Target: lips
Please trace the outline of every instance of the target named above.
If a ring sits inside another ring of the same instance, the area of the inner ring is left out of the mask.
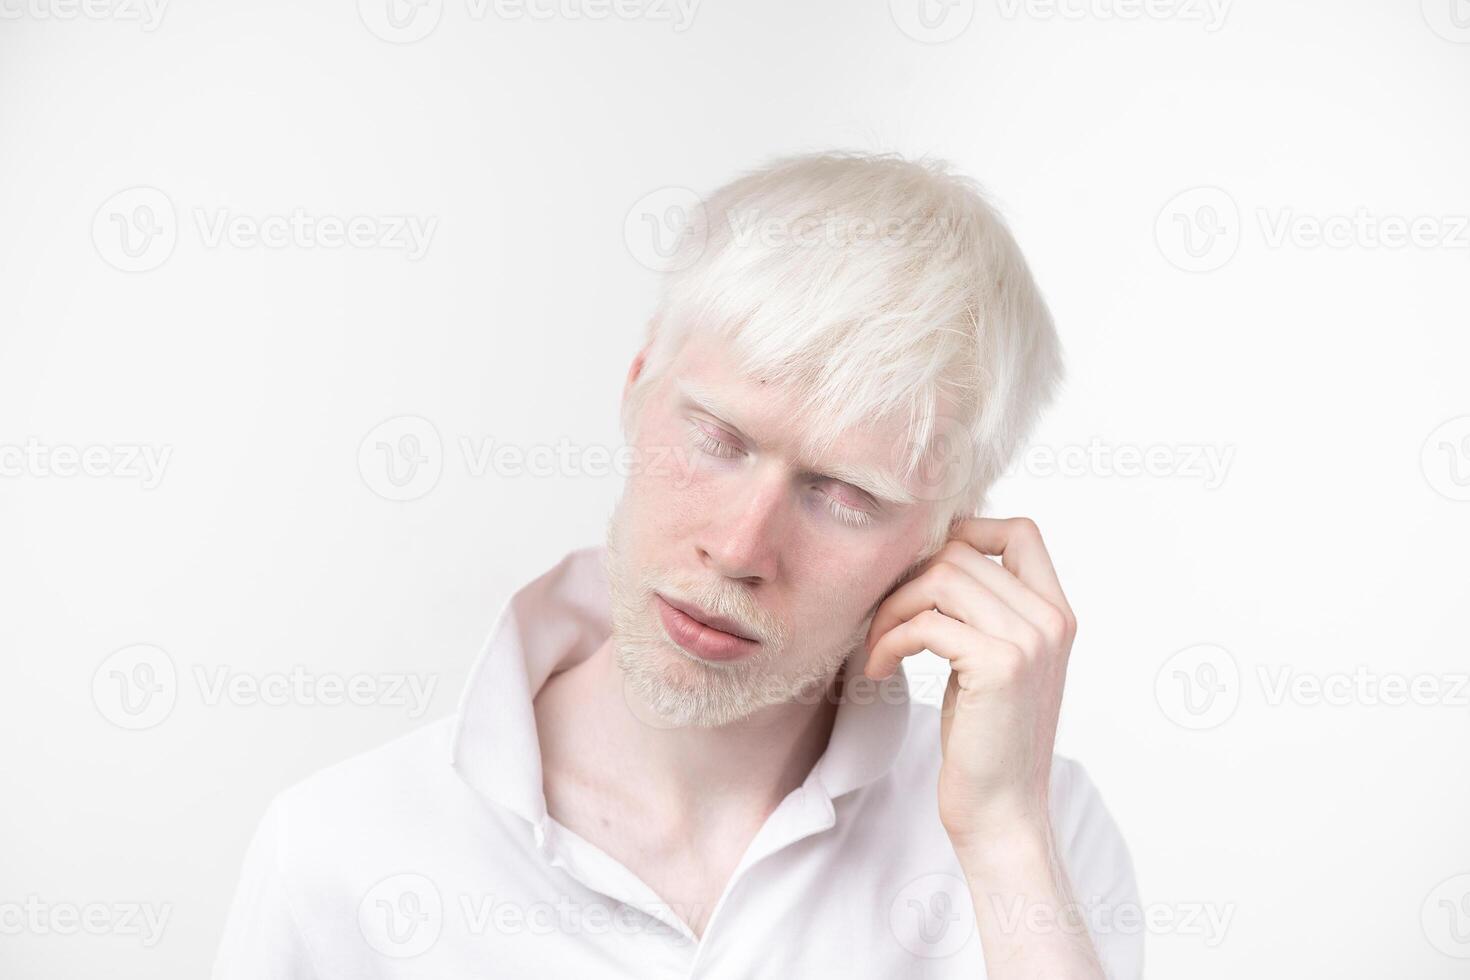
[[[731,630],[740,628],[727,619],[707,614],[695,607],[684,603],[674,603],[655,593],[654,603],[665,631],[669,638],[688,654],[705,661],[731,661],[755,652],[760,646],[759,642]],[[698,616],[709,616],[708,622]]]
[[[709,628],[743,639],[754,641],[736,622],[727,618],[707,613],[698,606],[667,598],[660,593],[659,597],[675,609],[692,619]]]

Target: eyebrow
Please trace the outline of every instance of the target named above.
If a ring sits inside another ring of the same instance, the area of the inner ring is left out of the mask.
[[[809,474],[848,484],[864,492],[881,504],[904,506],[917,502],[917,498],[890,474],[885,471],[839,462],[822,465],[801,459],[801,464]],[[695,407],[706,413],[746,442],[755,443],[733,419],[733,413],[728,410],[709,386],[687,379],[676,381],[676,387],[685,405]]]

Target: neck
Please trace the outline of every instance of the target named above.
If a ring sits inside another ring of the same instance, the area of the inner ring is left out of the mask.
[[[664,814],[672,824],[693,831],[714,830],[732,820],[762,819],[802,783],[827,747],[836,713],[836,699],[828,696],[766,707],[739,721],[719,727],[662,728],[640,719],[630,707],[611,637],[591,657],[548,679],[534,701],[545,780],[564,773],[581,782],[609,780],[605,790],[656,807],[651,812]],[[840,670],[826,691],[842,681]]]

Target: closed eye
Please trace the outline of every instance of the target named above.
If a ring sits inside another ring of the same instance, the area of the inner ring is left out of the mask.
[[[728,434],[715,427],[706,425],[694,419],[690,426],[690,437],[694,445],[701,450],[719,458],[734,458],[740,454],[740,448],[732,442],[720,437]]]

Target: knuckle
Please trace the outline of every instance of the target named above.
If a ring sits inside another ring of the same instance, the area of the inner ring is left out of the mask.
[[[1009,519],[1014,532],[1033,537],[1040,537],[1040,529],[1034,520],[1028,517],[1021,516]]]
[[[964,553],[970,546],[962,541],[951,539],[937,552],[937,557],[939,561],[952,563]]]
[[[921,625],[925,627],[932,627],[943,621],[946,617],[936,609],[931,608],[921,611],[914,619]]]
[[[1073,627],[1069,617],[1066,612],[1054,606],[1047,606],[1045,611],[1041,613],[1039,627],[1044,636],[1051,640],[1062,639],[1071,634]]]

